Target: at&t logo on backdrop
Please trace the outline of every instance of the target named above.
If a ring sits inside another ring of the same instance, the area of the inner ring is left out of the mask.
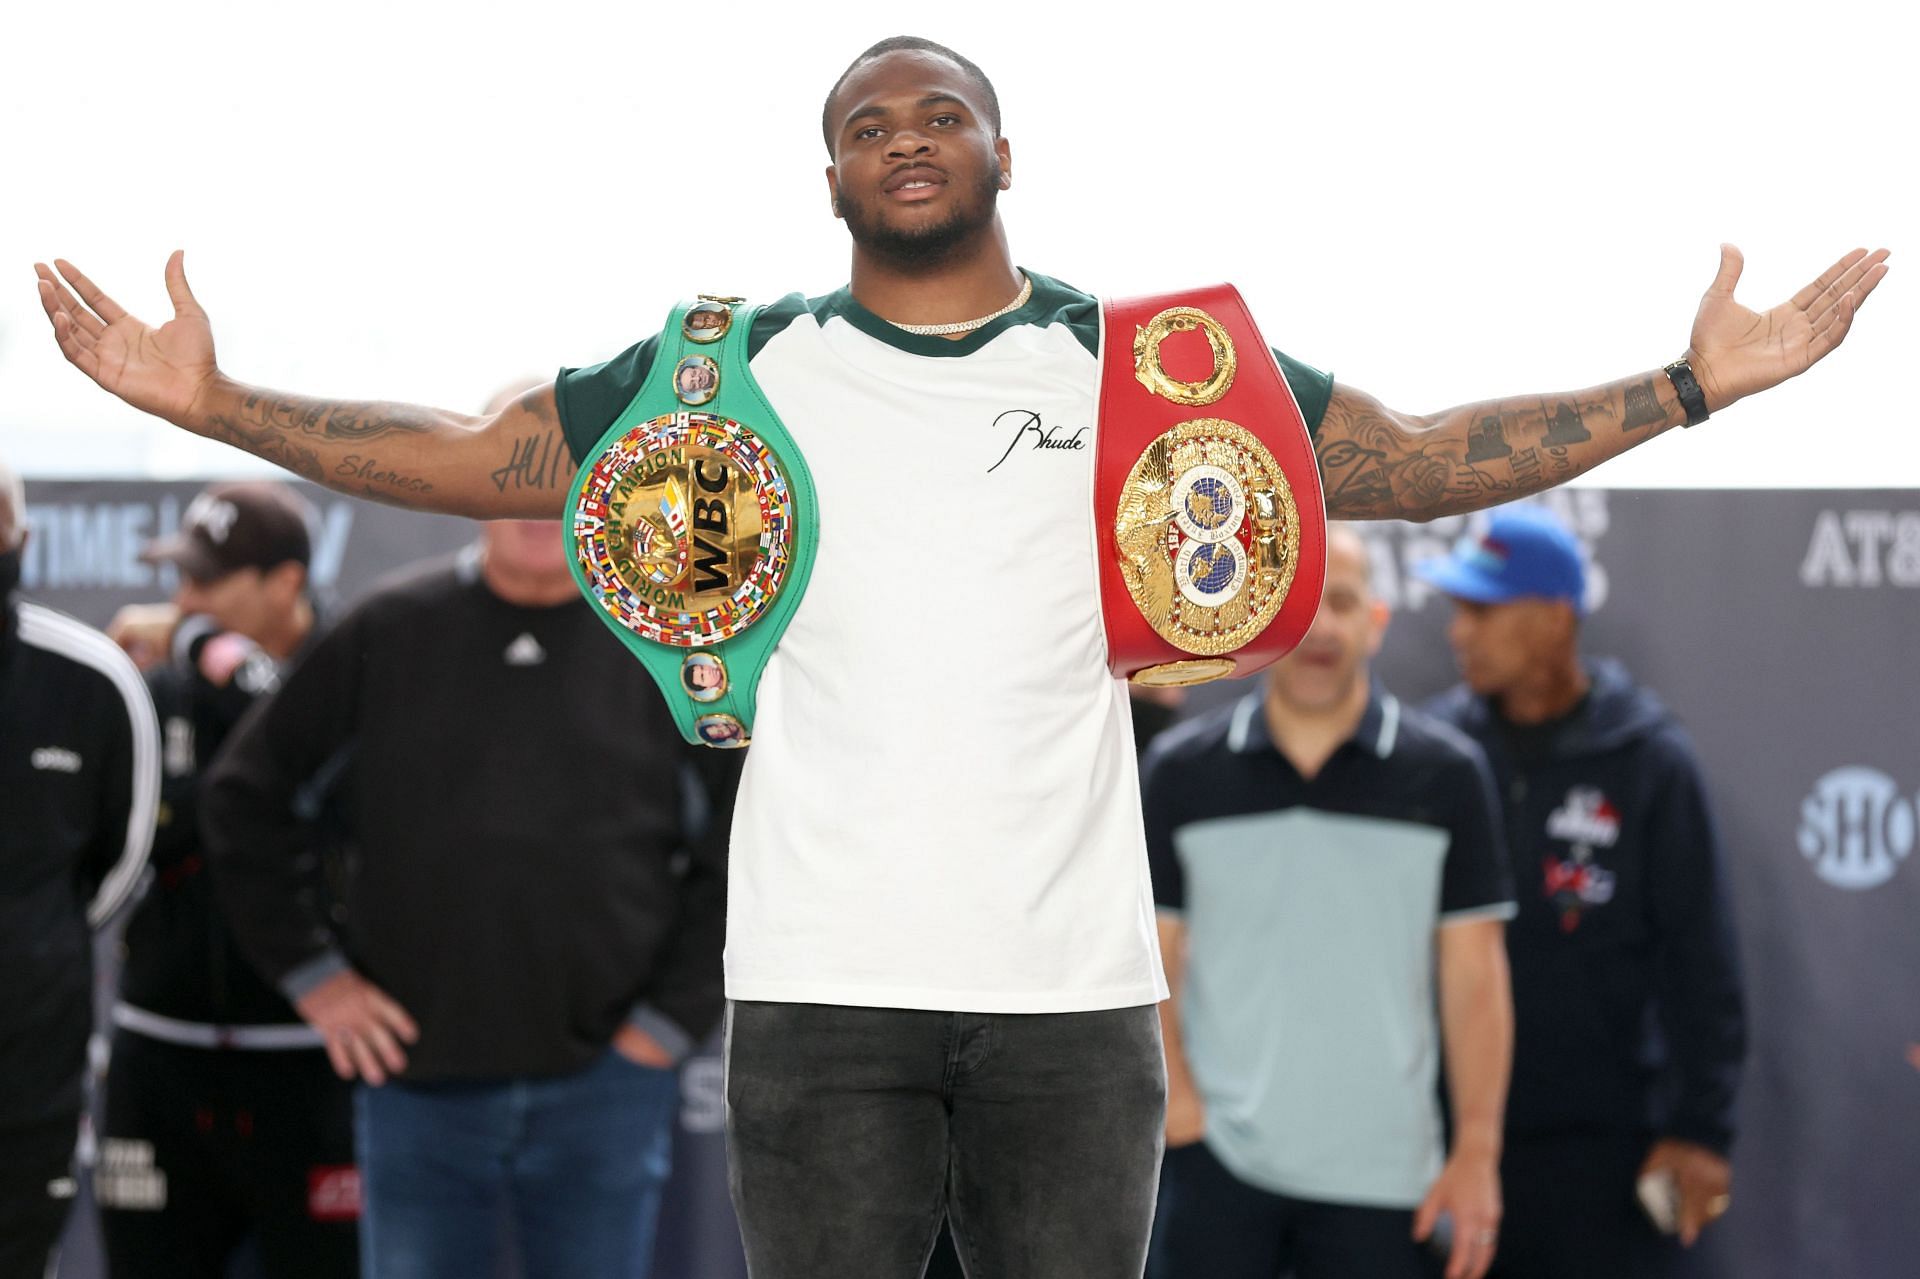
[[[1868,890],[1888,881],[1911,852],[1916,838],[1916,808],[1890,776],[1874,768],[1848,765],[1821,776],[1802,805],[1798,840],[1800,849],[1823,881],[1846,890]]]

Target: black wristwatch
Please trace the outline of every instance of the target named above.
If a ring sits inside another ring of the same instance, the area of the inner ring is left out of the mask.
[[[1704,394],[1691,368],[1689,360],[1684,356],[1664,366],[1664,372],[1668,375],[1686,415],[1685,427],[1692,427],[1708,420],[1709,413]]]

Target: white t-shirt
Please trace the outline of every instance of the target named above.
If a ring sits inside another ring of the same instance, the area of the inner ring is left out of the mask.
[[[1093,298],[1036,275],[1031,302],[961,341],[910,336],[863,310],[845,290],[811,302],[794,295],[766,310],[754,327],[751,371],[804,456],[818,491],[820,545],[808,588],[764,674],[732,829],[725,987],[733,999],[982,1012],[1072,1012],[1142,1005],[1164,999],[1126,687],[1107,672],[1092,506],[1099,308]],[[643,344],[604,366],[562,374],[560,405],[576,455],[584,458],[638,389],[652,355]]]

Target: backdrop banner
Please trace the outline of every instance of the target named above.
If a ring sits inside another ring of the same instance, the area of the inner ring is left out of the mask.
[[[79,481],[29,481],[27,487],[30,540],[24,556],[22,588],[36,600],[103,627],[122,603],[162,601],[174,592],[177,574],[171,566],[141,564],[138,550],[151,539],[173,532],[187,503],[204,486],[201,482]],[[476,537],[479,525],[466,519],[409,512],[333,494],[302,482],[288,483],[313,505],[311,580],[323,603],[350,602],[382,575],[405,564],[455,550]]]
[[[1749,1003],[1752,1047],[1742,1089],[1733,1209],[1700,1245],[1697,1272],[1709,1276],[1842,1275],[1871,1279],[1909,1274],[1920,1251],[1920,1216],[1903,1210],[1920,1178],[1920,871],[1912,856],[1920,826],[1920,697],[1902,638],[1920,634],[1920,491],[1558,491],[1543,500],[1566,517],[1588,546],[1595,569],[1586,650],[1619,658],[1674,709],[1696,739],[1725,842]],[[120,603],[165,598],[172,582],[136,560],[139,544],[171,529],[198,484],[135,482],[30,483],[25,592],[100,626]],[[656,1271],[664,1279],[738,1279],[745,1274],[726,1189],[722,1135],[724,1094],[716,1043],[682,1068],[683,1106]],[[1404,698],[1419,701],[1454,682],[1444,634],[1449,607],[1407,571],[1476,528],[1480,516],[1417,525],[1365,525],[1380,590],[1397,614],[1377,671]],[[308,490],[317,510],[315,575],[323,590],[347,604],[384,572],[471,540],[470,522],[413,514]],[[1240,695],[1248,685],[1230,681],[1193,690],[1188,712]],[[61,1270],[70,1279],[98,1275],[78,1247]]]

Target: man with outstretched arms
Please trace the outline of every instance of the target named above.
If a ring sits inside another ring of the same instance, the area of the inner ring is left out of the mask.
[[[781,298],[743,326],[752,381],[804,457],[820,516],[811,579],[757,685],[757,721],[733,829],[727,962],[731,1171],[755,1275],[918,1274],[944,1212],[974,1271],[1103,1277],[1140,1271],[1160,1148],[1163,1079],[1155,1004],[1164,996],[1123,684],[1110,678],[1091,503],[1099,366],[1100,302],[1014,262],[996,203],[1015,173],[992,85],[973,63],[931,42],[901,37],[862,53],[824,104],[828,194],[853,237],[850,285],[826,296]],[[318,400],[240,385],[216,366],[210,326],[175,254],[166,271],[176,316],[158,330],[137,321],[69,264],[40,268],[44,304],[67,358],[130,403],[351,493],[479,517],[555,515],[575,463],[601,454],[661,356],[704,339],[675,329],[480,419],[405,405]],[[1487,504],[1468,455],[1473,432],[1498,429],[1511,449],[1509,497],[1563,481],[1646,439],[1799,373],[1836,346],[1884,270],[1884,253],[1851,252],[1781,307],[1759,315],[1733,301],[1741,259],[1729,248],[1696,317],[1685,361],[1565,395],[1486,401],[1426,416],[1401,413],[1298,362],[1278,362],[1319,459],[1330,516],[1429,518]],[[912,595],[875,589],[876,557],[939,556]],[[384,1044],[394,1033],[371,1008],[360,1031]],[[741,379],[721,360],[722,394]]]

